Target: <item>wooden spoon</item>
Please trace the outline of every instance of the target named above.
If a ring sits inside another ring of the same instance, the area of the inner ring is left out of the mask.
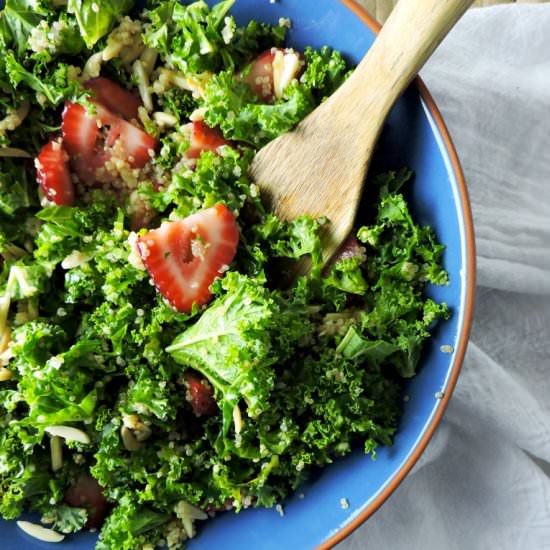
[[[348,80],[331,96],[302,121],[294,130],[275,139],[258,152],[251,166],[250,172],[272,211],[281,218],[289,220],[301,215],[307,214],[317,218],[325,215],[330,220],[322,236],[324,262],[329,259],[349,235],[353,225],[364,182],[375,145],[389,111],[431,54],[469,6],[473,0],[400,0],[370,49]],[[307,271],[307,264],[302,263],[298,271]]]

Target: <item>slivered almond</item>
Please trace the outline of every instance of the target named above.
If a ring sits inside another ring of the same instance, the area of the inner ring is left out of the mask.
[[[147,75],[151,74],[153,70],[158,56],[158,52],[151,48],[146,47],[142,53],[140,57],[141,62],[144,70]]]
[[[57,436],[62,438],[68,441],[76,441],[85,444],[89,444],[90,440],[89,436],[84,432],[76,428],[71,427],[62,425],[58,425],[56,426],[49,426],[45,428],[45,432],[52,436]]]
[[[193,538],[195,534],[194,520],[204,520],[208,518],[208,514],[185,501],[179,501],[174,508],[176,515],[180,520],[188,538]]]
[[[135,436],[133,432],[128,427],[124,426],[121,429],[121,436],[124,447],[129,451],[133,452],[139,450],[142,446],[140,442]]]
[[[292,80],[296,78],[300,71],[300,57],[295,51],[288,51],[283,54],[278,50],[273,63],[274,91],[277,98],[282,98],[285,90]]]
[[[205,520],[209,517],[204,511],[196,507],[185,501],[179,501],[176,506],[176,514],[180,519],[183,517],[188,517],[194,520]]]
[[[32,155],[26,151],[18,148],[6,147],[0,147],[0,157],[23,158],[32,158]]]
[[[58,436],[53,436],[50,441],[51,465],[53,473],[61,469],[63,465],[63,443],[62,439]]]
[[[66,536],[51,529],[46,528],[34,523],[26,521],[17,521],[17,526],[24,532],[30,536],[39,540],[46,542],[52,542],[54,543],[61,542]]]
[[[12,371],[4,367],[0,367],[0,382],[2,382],[7,381],[11,379],[13,375]]]
[[[133,65],[133,74],[137,80],[138,88],[143,104],[147,111],[153,111],[153,106],[151,94],[149,88],[149,75],[145,70],[143,64],[141,60],[137,59]]]
[[[234,407],[233,412],[233,417],[235,433],[238,434],[241,432],[243,426],[242,415],[238,404],[237,403]]]

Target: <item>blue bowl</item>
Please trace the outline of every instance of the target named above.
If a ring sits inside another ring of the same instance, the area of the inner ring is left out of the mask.
[[[200,526],[200,534],[187,546],[193,550],[222,548],[226,550],[248,548],[259,550],[330,548],[366,520],[389,496],[410,470],[425,448],[441,418],[457,379],[467,343],[471,321],[475,280],[475,256],[472,221],[466,188],[457,156],[441,116],[424,85],[418,80],[394,107],[381,137],[379,149],[370,171],[396,169],[406,165],[415,171],[416,177],[409,196],[416,220],[433,227],[440,241],[445,244],[444,265],[450,276],[449,287],[429,287],[428,292],[435,300],[448,302],[453,314],[450,320],[439,325],[425,350],[418,375],[408,382],[404,390],[403,413],[393,446],[379,449],[377,458],[374,462],[359,449],[323,470],[284,504],[284,517],[274,510],[247,510],[239,514],[226,513]],[[268,0],[237,0],[233,12],[240,24],[252,19],[275,23],[282,17],[290,17],[294,26],[289,34],[289,45],[302,50],[307,44],[317,48],[326,45],[339,50],[353,63],[359,62],[374,40],[378,25],[352,0],[279,0],[273,4]],[[32,539],[17,529],[15,522],[0,522],[0,546],[7,549],[24,548],[51,548],[51,545]],[[85,550],[94,548],[95,535],[88,533],[68,538],[61,546],[67,550]],[[452,353],[441,352],[442,345],[452,346]],[[340,502],[344,497],[349,503],[349,508],[343,509]]]

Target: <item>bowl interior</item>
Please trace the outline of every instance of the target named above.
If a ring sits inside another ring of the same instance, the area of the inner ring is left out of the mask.
[[[284,504],[284,517],[274,510],[247,510],[238,515],[223,514],[203,526],[198,537],[188,545],[195,550],[212,548],[305,549],[324,544],[342,529],[375,509],[387,494],[387,488],[395,483],[412,464],[415,452],[444,403],[436,397],[455,377],[460,365],[462,344],[467,337],[469,314],[465,312],[471,290],[472,250],[466,246],[471,232],[468,211],[449,152],[429,109],[414,86],[403,96],[390,114],[371,172],[406,166],[414,170],[416,177],[408,193],[416,220],[433,226],[440,241],[446,245],[444,264],[450,276],[449,287],[429,287],[428,292],[435,300],[447,302],[453,314],[450,320],[439,325],[424,353],[419,374],[409,382],[404,389],[403,414],[394,446],[379,449],[376,461],[365,456],[360,449],[323,470]],[[289,45],[302,50],[307,44],[316,47],[327,45],[339,50],[353,63],[357,63],[372,43],[375,33],[355,14],[342,3],[334,0],[279,0],[273,4],[268,0],[238,0],[232,11],[240,23],[253,19],[275,23],[282,17],[290,17],[294,26],[289,34]],[[47,544],[31,539],[17,530],[15,522],[0,522],[0,533],[6,547],[51,548]],[[94,548],[95,535],[85,534],[64,542],[64,549],[81,550]],[[443,353],[439,348],[448,344],[457,352]],[[349,503],[349,509],[343,509],[340,501],[344,497]]]

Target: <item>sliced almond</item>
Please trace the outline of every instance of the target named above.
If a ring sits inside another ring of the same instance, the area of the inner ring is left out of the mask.
[[[179,501],[175,508],[176,515],[181,519],[184,517],[188,517],[194,520],[204,520],[208,519],[208,515],[202,510],[196,507],[185,501]]]
[[[91,258],[91,256],[82,252],[78,250],[74,250],[64,258],[61,264],[62,269],[67,270],[82,266],[88,262]]]
[[[233,417],[235,433],[238,434],[241,432],[243,426],[242,415],[239,407],[237,403],[233,410]]]
[[[196,520],[204,520],[208,518],[208,514],[185,501],[179,501],[174,508],[176,515],[181,522],[188,538],[193,538],[195,534],[195,529],[193,523]]]
[[[4,367],[0,367],[0,382],[8,381],[12,378],[13,374],[11,370]]]
[[[101,51],[90,56],[86,62],[80,79],[83,82],[85,82],[91,78],[95,78],[99,76],[101,70],[101,66],[103,61],[103,52]]]
[[[71,427],[62,425],[58,425],[56,426],[49,426],[45,428],[45,432],[52,436],[57,436],[62,438],[68,441],[76,441],[85,444],[89,444],[90,440],[89,436],[84,432],[76,428]]]
[[[53,472],[59,471],[63,466],[63,440],[58,436],[53,436],[50,440],[51,466]]]
[[[285,90],[290,83],[298,76],[301,66],[300,58],[298,54],[293,51],[282,53],[278,51],[273,62],[274,87],[274,91],[277,98],[282,98]],[[281,54],[277,65],[276,67],[277,54]]]
[[[26,151],[22,149],[9,147],[0,147],[0,157],[23,158],[32,158],[32,155]]]
[[[146,72],[144,68],[143,64],[141,60],[137,59],[133,65],[133,73],[137,81],[138,85],[138,89],[144,106],[148,112],[153,111],[153,106],[151,94],[149,87],[149,76]]]
[[[153,113],[153,117],[156,123],[160,127],[171,127],[175,126],[178,122],[177,118],[171,114],[160,111]]]
[[[121,437],[125,448],[129,451],[133,452],[138,450],[141,448],[141,444],[135,436],[133,432],[128,427],[124,426],[121,429]]]
[[[200,107],[202,108],[197,108],[190,114],[189,119],[191,122],[200,121],[204,120],[207,111],[205,107]]]
[[[152,48],[146,47],[143,51],[140,57],[141,62],[143,66],[143,68],[147,75],[150,75],[152,72],[156,63],[158,55],[158,52]]]
[[[276,97],[278,98],[282,97],[283,88],[281,82],[284,69],[284,55],[281,50],[277,49],[274,56],[272,63],[273,71],[273,87]]]
[[[30,536],[39,540],[46,542],[52,542],[54,543],[61,542],[66,536],[51,529],[46,528],[34,523],[26,521],[17,521],[17,526],[24,532]]]

